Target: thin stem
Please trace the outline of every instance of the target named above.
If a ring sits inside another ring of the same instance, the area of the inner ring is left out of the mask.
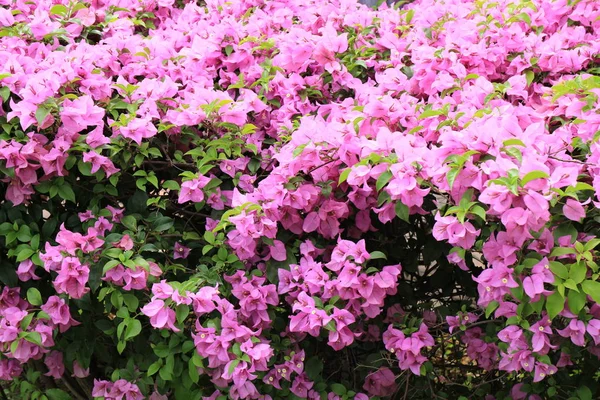
[[[65,377],[63,377],[62,376],[61,381],[65,386],[71,393],[73,397],[77,400],[85,400],[85,398],[81,396],[79,392],[71,385]]]
[[[405,388],[403,399],[404,400],[406,400],[408,397],[409,390],[410,376],[412,375],[408,374],[407,373]]]

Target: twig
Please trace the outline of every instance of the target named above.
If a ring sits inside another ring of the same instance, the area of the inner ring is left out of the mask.
[[[548,156],[548,158],[561,162],[574,163],[585,165],[592,165],[592,164],[582,161],[574,159],[570,160],[566,160],[562,159],[552,156]]]
[[[61,381],[65,386],[71,393],[73,397],[77,400],[85,400],[85,398],[81,396],[79,392],[71,385],[65,377],[61,377]]]
[[[332,159],[324,163],[314,167],[310,169],[306,172],[306,175],[309,175],[317,169],[318,169],[322,167],[332,163],[338,161],[338,159]]]

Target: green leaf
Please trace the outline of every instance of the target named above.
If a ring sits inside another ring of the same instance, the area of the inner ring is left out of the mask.
[[[160,232],[169,230],[174,224],[174,222],[171,218],[167,217],[162,217],[158,219],[157,220],[153,225],[155,226],[154,229],[155,231]]]
[[[202,368],[204,367],[204,363],[202,357],[196,352],[195,351],[191,359],[191,360],[196,367]]]
[[[566,223],[560,225],[552,232],[555,239],[556,240],[561,237],[566,236],[570,236],[571,238],[571,242],[574,242],[577,238],[578,234],[578,230],[570,223]]]
[[[35,252],[31,248],[27,247],[26,247],[19,251],[19,252],[17,255],[16,261],[19,262],[23,261],[30,258]]]
[[[530,70],[526,70],[525,73],[526,78],[527,86],[530,86],[533,81],[535,77],[535,76],[534,72]]]
[[[474,205],[468,212],[478,216],[484,221],[486,220],[486,212],[484,208],[478,205]]]
[[[231,361],[231,362],[228,368],[228,372],[230,375],[233,374],[234,371],[237,366],[239,365],[240,361],[236,359],[236,360]]]
[[[522,151],[519,149],[515,147],[507,147],[502,149],[506,154],[516,159],[520,162],[522,162]]]
[[[591,390],[586,386],[580,386],[577,390],[577,394],[579,399],[582,400],[592,400],[593,396],[593,394]]]
[[[581,284],[584,292],[585,293],[591,297],[596,303],[600,304],[600,282],[590,280],[586,280]]]
[[[159,187],[158,182],[158,178],[154,175],[148,175],[147,178],[148,182],[149,182],[156,188],[158,188]]]
[[[503,142],[503,146],[511,146],[516,145],[524,147],[526,147],[525,143],[521,140],[516,138],[510,138],[512,139],[508,139]]]
[[[346,181],[351,171],[351,168],[348,168],[341,172],[338,182],[338,184],[341,184]]]
[[[92,176],[91,170],[92,166],[91,163],[87,163],[80,160],[77,164],[78,169],[81,174],[85,176]]]
[[[61,4],[57,4],[50,8],[49,13],[49,15],[57,15],[64,16],[66,15],[68,11],[67,7]]]
[[[38,250],[37,249],[39,248],[40,236],[39,234],[35,234],[31,239],[31,245],[32,249]]]
[[[550,257],[563,256],[563,255],[574,254],[576,253],[575,249],[566,247],[559,247],[553,249],[550,255]]]
[[[130,293],[127,293],[123,294],[123,300],[130,312],[135,312],[139,306],[139,302],[138,298],[134,295]]]
[[[130,230],[135,231],[137,230],[137,220],[132,215],[128,215],[123,218],[122,218],[121,222],[124,226]]]
[[[576,283],[571,279],[569,278],[563,282],[563,285],[567,288],[571,289],[575,291],[579,291],[577,283]]]
[[[409,210],[408,206],[407,206],[400,201],[398,201],[395,206],[395,210],[397,217],[406,222],[410,222],[409,219]]]
[[[453,168],[449,170],[447,174],[447,180],[450,188],[451,190],[457,177],[460,172],[460,169],[456,168]]]
[[[32,312],[31,314],[29,314],[20,322],[20,326],[22,330],[26,330],[30,325],[33,319],[34,315]],[[39,315],[38,316],[39,318]]]
[[[580,262],[571,265],[569,273],[569,277],[577,284],[582,282],[585,278],[587,273],[587,267],[584,262]]]
[[[185,342],[184,343],[182,346],[182,351],[183,353],[187,353],[193,349],[195,348],[194,342],[190,340],[189,340]]]
[[[439,110],[429,109],[430,110],[426,110],[422,113],[421,113],[417,119],[420,120],[431,117],[436,116],[443,115],[444,113],[444,111],[443,110]]]
[[[42,124],[50,112],[51,111],[44,106],[42,105],[39,105],[35,113],[35,117],[38,124],[38,125],[42,125]]]
[[[141,330],[142,330],[142,326],[140,321],[136,319],[130,319],[128,323],[127,327],[125,331],[124,340],[126,341],[140,334]]]
[[[41,335],[39,332],[28,332],[22,337],[26,340],[39,346],[43,346],[42,344],[42,340]]]
[[[386,255],[383,252],[379,251],[375,251],[370,253],[370,258],[371,260],[380,259],[387,259]]]
[[[71,201],[72,203],[76,203],[75,196],[75,194],[69,183],[65,182],[57,187],[58,193],[61,198],[65,200]]]
[[[51,388],[53,389],[45,389],[45,394],[48,398],[50,400],[72,400],[72,397],[67,393],[61,389],[55,388]]]
[[[376,182],[376,190],[379,191],[390,181],[393,176],[391,172],[389,171],[384,171],[378,178]]]
[[[565,279],[569,278],[569,273],[567,269],[562,263],[555,261],[550,261],[549,265],[550,269],[554,274],[560,278]]]
[[[162,187],[163,185],[163,188],[171,190],[180,190],[180,186],[176,181],[172,180],[168,180],[164,182],[163,181]]]
[[[556,317],[564,308],[564,300],[560,293],[556,292],[547,297],[546,305],[546,309],[548,313],[549,318],[552,319]]]
[[[199,378],[198,367],[195,366],[192,359],[191,358],[188,362],[188,374],[190,378],[190,379],[194,384],[198,384]]]
[[[528,183],[532,181],[537,179],[548,178],[549,176],[546,172],[540,171],[534,171],[527,173],[521,180],[521,185],[524,186]]]
[[[9,99],[10,95],[11,92],[9,87],[0,87],[0,97],[2,98],[2,102],[6,102]],[[5,74],[0,74],[0,78],[3,75]],[[8,124],[9,130],[11,125],[9,125]]]
[[[110,260],[104,264],[103,271],[103,275],[110,270],[114,268],[121,263],[120,262],[119,260]]]
[[[29,303],[35,306],[41,306],[43,302],[41,294],[38,289],[32,287],[28,289],[27,294],[27,299]]]
[[[531,24],[531,19],[529,15],[527,13],[523,12],[518,15],[515,17],[519,20],[526,23],[526,24],[530,26]]]
[[[585,243],[584,248],[585,251],[589,251],[593,249],[599,245],[600,243],[600,239],[596,238],[594,239],[592,239]]]
[[[170,354],[170,350],[167,344],[165,343],[161,343],[157,345],[156,345],[153,350],[156,355],[161,358],[165,358]]]
[[[233,354],[237,357],[241,357],[243,354],[243,352],[241,350],[241,345],[240,343],[236,343],[232,346],[231,350]]]
[[[313,381],[316,381],[320,376],[323,369],[323,363],[317,356],[313,356],[306,361],[304,369],[309,378]]]
[[[345,395],[347,391],[344,385],[338,384],[339,383],[335,383],[331,384],[331,391],[340,396],[344,396]]]
[[[147,373],[148,376],[151,376],[157,373],[160,368],[161,368],[163,364],[162,359],[160,359],[158,360],[149,366]]]
[[[584,293],[580,293],[572,290],[569,290],[567,297],[568,306],[572,313],[577,314],[582,310],[585,305],[586,301],[586,296]]]
[[[491,301],[486,308],[485,313],[486,318],[489,318],[492,313],[499,307],[499,302],[494,300],[495,301]]]
[[[181,304],[177,306],[176,311],[176,316],[177,322],[181,324],[188,316],[190,312],[189,308],[190,307],[185,304]]]
[[[215,236],[213,232],[209,230],[206,230],[203,236],[207,243],[212,244],[216,243],[215,242]]]

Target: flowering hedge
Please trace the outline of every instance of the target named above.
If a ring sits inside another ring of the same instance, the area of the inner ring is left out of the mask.
[[[419,0],[400,10],[384,6],[376,12],[351,0],[252,0],[187,2],[168,0],[21,1],[0,0],[0,282],[0,360],[1,398],[46,399],[331,399],[597,399],[600,349],[599,213],[600,203],[600,3],[594,0]]]

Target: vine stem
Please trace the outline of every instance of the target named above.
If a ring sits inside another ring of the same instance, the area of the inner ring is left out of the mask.
[[[61,377],[61,381],[67,388],[71,393],[72,396],[77,400],[85,400],[76,389],[72,386],[68,380],[63,377],[62,379]]]

